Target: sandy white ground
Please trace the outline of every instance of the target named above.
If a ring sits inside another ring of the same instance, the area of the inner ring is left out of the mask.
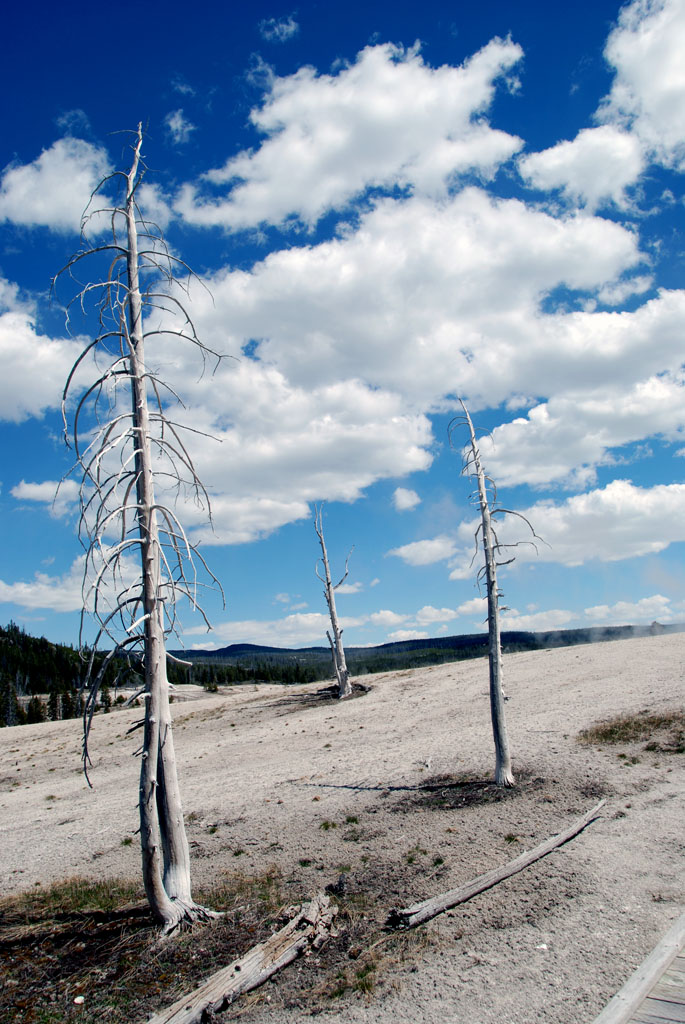
[[[324,1010],[324,1019],[337,1022],[425,1022],[429,1024],[584,1024],[591,1020],[683,910],[685,870],[685,756],[644,751],[580,746],[575,739],[580,729],[618,713],[682,709],[685,692],[685,635],[675,635],[507,656],[507,716],[515,768],[524,783],[521,795],[502,803],[437,810],[415,804],[425,779],[462,772],[491,777],[493,761],[487,694],[487,662],[480,660],[364,678],[373,689],[362,698],[339,705],[309,703],[306,697],[318,687],[242,687],[174,706],[176,744],[196,880],[208,879],[225,870],[257,871],[275,863],[293,884],[314,890],[336,879],[343,864],[357,880],[375,872],[378,914],[449,888],[506,861],[560,830],[605,795],[603,816],[569,844],[537,864],[428,926],[429,942],[418,963],[398,966],[371,998]],[[125,734],[140,713],[134,710],[97,717],[91,738],[94,789],[89,790],[80,771],[80,723],[62,722],[0,730],[0,878],[5,893],[75,875],[138,875],[136,734]],[[251,1010],[249,1021],[301,1022],[302,1011],[276,1007],[277,991],[271,1006]]]

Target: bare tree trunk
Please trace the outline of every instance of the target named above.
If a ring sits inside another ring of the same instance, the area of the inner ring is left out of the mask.
[[[482,540],[485,559],[485,575],[486,579],[489,641],[489,672],[491,717],[496,756],[495,780],[497,785],[511,787],[514,783],[504,711],[503,676],[499,613],[499,594],[496,570],[496,544],[494,539],[485,479],[474,429],[469,413],[462,401],[462,406],[470,435],[471,461],[476,476],[482,524]]]
[[[340,699],[348,697],[352,694],[352,686],[350,682],[342,639],[343,630],[340,628],[335,601],[335,591],[346,579],[348,572],[346,563],[345,574],[337,584],[333,585],[323,531],[322,516],[322,506],[315,509],[315,528],[322,551],[322,560],[324,568],[324,576],[317,574],[325,586],[324,593],[330,616],[333,636],[327,630],[327,635],[331,648],[334,666],[338,683],[338,695]]]
[[[138,526],[142,567],[145,656],[146,709],[140,781],[140,812],[143,876],[147,896],[154,914],[169,931],[192,909],[189,848],[185,832],[173,743],[166,663],[164,616],[159,534],[154,489],[144,344],[142,301],[139,282],[139,265],[135,194],[142,137],[140,131],[133,161],[128,175],[126,201],[128,301],[128,340],[132,395],[132,423],[135,451]]]
[[[86,283],[74,299],[85,315],[91,300],[97,312],[99,329],[73,365],[62,394],[65,437],[72,440],[81,477],[79,535],[86,551],[83,590],[82,628],[88,605],[99,630],[90,653],[86,682],[88,693],[84,714],[83,761],[87,776],[89,730],[107,668],[115,659],[134,656],[143,667],[145,710],[139,794],[142,865],[144,885],[152,911],[167,933],[184,920],[204,919],[213,915],[192,901],[189,854],[173,742],[167,671],[166,637],[178,625],[177,606],[182,597],[207,621],[197,599],[197,559],[221,591],[198,549],[188,539],[171,503],[160,502],[154,491],[156,478],[177,483],[177,494],[190,492],[211,517],[209,500],[181,434],[186,427],[172,420],[161,395],[176,394],[146,362],[146,340],[166,335],[192,343],[204,362],[208,355],[221,359],[202,343],[182,302],[173,294],[178,267],[190,275],[189,267],[169,251],[159,230],[140,213],[135,194],[144,175],[142,126],[138,125],[130,170],[113,174],[99,184],[92,197],[107,183],[120,182],[119,200],[84,214],[83,247],[63,268],[71,273],[81,261],[108,256],[109,270],[106,278]],[[81,391],[69,429],[67,400],[78,387],[77,372],[92,357],[98,377]],[[111,239],[94,246],[87,241],[85,228],[94,213],[110,217]],[[134,584],[123,583],[132,553],[140,560],[140,576]],[[94,655],[103,636],[113,645],[98,664]],[[146,308],[154,308],[157,321],[148,333],[143,318]],[[165,325],[165,315],[183,317],[180,329]],[[124,390],[131,410],[124,413],[118,397]],[[94,422],[84,422],[90,412]]]

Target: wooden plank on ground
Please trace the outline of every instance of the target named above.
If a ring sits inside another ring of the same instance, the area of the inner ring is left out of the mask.
[[[667,1021],[671,1024],[685,1024],[685,1003],[681,1000],[674,1001],[657,998],[650,994],[643,1002],[637,1012],[639,1014],[643,1010],[655,1018],[661,1021]]]
[[[683,913],[673,925],[651,953],[637,969],[618,993],[614,996],[592,1024],[665,1024],[665,1021],[681,1021],[681,1017],[665,1017],[656,1015],[646,1006],[641,1006],[664,973],[672,967],[674,961],[678,961],[672,977],[676,980],[680,968],[679,963],[683,958],[679,955],[685,944],[685,913]]]

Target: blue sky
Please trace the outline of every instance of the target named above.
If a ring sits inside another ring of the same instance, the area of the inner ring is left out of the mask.
[[[4,25],[9,40],[0,73],[6,105],[0,162],[0,529],[0,618],[57,641],[77,642],[82,572],[73,485],[53,504],[56,483],[71,467],[58,413],[63,381],[93,325],[81,320],[65,328],[64,307],[73,294],[65,280],[50,300],[50,280],[78,245],[80,215],[97,180],[129,159],[127,129],[147,125],[145,209],[208,288],[192,287],[188,302],[199,333],[208,346],[227,355],[213,377],[200,377],[192,356],[168,345],[151,355],[185,401],[184,422],[213,436],[190,435],[195,462],[213,499],[214,531],[192,504],[178,510],[227,594],[206,596],[211,633],[187,607],[179,610],[187,646],[219,647],[236,641],[291,646],[325,643],[326,623],[312,518],[314,502],[325,502],[325,527],[333,570],[341,574],[351,546],[350,574],[337,599],[348,645],[481,630],[485,612],[471,563],[475,512],[446,432],[460,394],[484,431],[483,456],[503,504],[526,515],[546,544],[519,548],[517,562],[502,571],[506,629],[541,629],[622,623],[684,621],[685,467],[684,342],[685,0],[583,3],[556,9],[529,2],[426,3],[243,5],[120,4],[115,10],[75,2],[65,9],[14,5]],[[525,539],[514,520],[503,539]]]

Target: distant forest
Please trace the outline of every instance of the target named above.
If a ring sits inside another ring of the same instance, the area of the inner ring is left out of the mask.
[[[78,717],[83,711],[83,682],[89,651],[80,652],[72,647],[52,643],[43,638],[32,637],[11,621],[7,628],[0,627],[0,727]],[[262,683],[299,684],[331,679],[334,675],[330,650],[322,646],[294,650],[245,644],[239,644],[216,650],[172,651],[175,656],[191,662],[189,667],[169,661],[168,673],[171,684],[194,684],[214,693],[220,686]],[[346,647],[346,660],[352,674],[358,675],[420,667],[485,656],[487,652],[487,634],[479,634],[411,640],[370,647]],[[663,625],[655,622],[648,626],[620,626],[534,632],[502,632],[503,652],[526,651],[685,631],[685,624]],[[118,691],[140,686],[142,680],[132,665],[122,658],[109,666],[100,695],[100,708],[105,713],[125,699]]]

